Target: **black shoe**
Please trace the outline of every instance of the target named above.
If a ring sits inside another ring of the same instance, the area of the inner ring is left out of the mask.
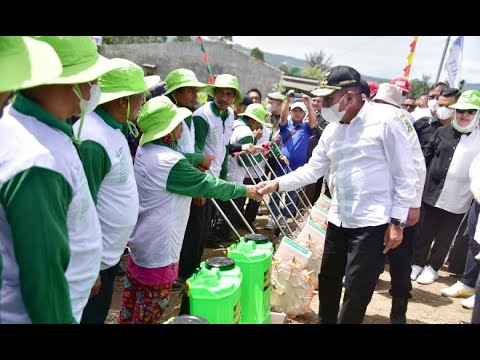
[[[406,314],[408,303],[408,297],[404,298],[397,297],[393,297],[392,300],[392,306],[390,316],[390,323],[393,324],[406,324]]]

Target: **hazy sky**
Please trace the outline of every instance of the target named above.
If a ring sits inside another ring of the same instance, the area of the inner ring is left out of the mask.
[[[262,51],[305,59],[305,54],[310,52],[323,50],[326,54],[332,56],[334,65],[348,65],[355,68],[362,74],[376,77],[391,78],[403,75],[403,70],[407,64],[406,58],[410,51],[410,44],[413,40],[413,36],[271,36],[233,36],[233,42],[249,48],[259,47]],[[431,76],[430,83],[435,80],[440,63],[447,36],[419,36],[416,47],[409,79],[421,78],[423,74]],[[480,83],[480,36],[466,36],[464,40],[463,58],[461,78],[470,83]],[[449,49],[457,36],[451,36],[446,57],[448,57]],[[443,68],[439,80],[446,80]]]

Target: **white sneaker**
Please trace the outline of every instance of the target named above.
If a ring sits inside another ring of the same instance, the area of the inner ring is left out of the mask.
[[[266,226],[265,224],[265,229],[267,229],[271,230],[275,228],[276,226],[276,224],[273,218],[274,217],[269,217]]]
[[[434,283],[437,278],[439,277],[438,272],[433,269],[430,265],[426,265],[423,269],[421,273],[417,278],[417,283],[423,284],[425,285]]]
[[[411,267],[412,269],[410,277],[412,281],[415,281],[418,277],[422,271],[423,269],[423,268],[417,265],[412,265]]]
[[[461,305],[465,308],[469,309],[473,309],[475,300],[475,295],[474,295],[472,296],[471,296],[461,302]]]
[[[447,288],[445,288],[441,290],[441,294],[444,296],[451,297],[470,297],[474,295],[475,289],[466,285],[459,281],[458,280],[455,284]]]

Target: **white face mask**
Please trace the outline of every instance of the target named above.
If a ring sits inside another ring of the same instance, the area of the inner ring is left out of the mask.
[[[458,123],[456,113],[454,119],[452,122],[452,127],[458,131],[462,133],[468,133],[473,131],[476,126],[477,128],[480,112],[480,111],[477,111],[474,117],[470,123],[470,124],[466,126],[462,126]]]
[[[339,110],[339,106],[343,99],[345,95],[344,93],[344,95],[340,100],[339,102],[327,108],[322,107],[321,110],[321,114],[322,116],[327,122],[332,123],[339,123],[342,119],[345,114],[348,107],[343,111],[341,113]]]
[[[93,112],[98,105],[99,101],[100,101],[101,93],[100,86],[97,84],[93,84],[90,88],[90,99],[88,100],[83,99],[82,94],[74,87],[74,91],[77,97],[79,98],[80,102],[81,113],[86,114]]]
[[[437,108],[437,100],[433,99],[432,99],[428,101],[428,105],[431,112],[436,112]]]
[[[437,117],[441,120],[445,120],[449,119],[452,115],[454,111],[453,109],[449,109],[449,108],[445,106],[443,107],[438,107],[436,111],[436,113]]]
[[[90,86],[90,99],[88,100],[83,99],[79,84],[74,84],[73,90],[76,95],[80,101],[80,106],[81,112],[79,121],[80,123],[77,134],[77,139],[74,139],[74,141],[79,142],[81,137],[81,131],[83,126],[84,116],[89,113],[93,112],[98,105],[101,96],[101,92],[99,84],[94,84]]]
[[[273,107],[271,103],[268,103],[266,108],[267,112],[270,112],[271,114]]]

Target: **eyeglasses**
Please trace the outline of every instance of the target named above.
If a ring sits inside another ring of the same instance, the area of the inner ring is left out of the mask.
[[[416,105],[412,104],[402,104],[402,107],[407,108],[416,108]]]
[[[466,112],[471,115],[475,114],[478,111],[475,109],[456,109],[456,111],[457,113],[462,114]]]
[[[430,95],[427,97],[431,100],[435,100],[433,99],[438,100],[438,97],[440,96],[434,95]]]

